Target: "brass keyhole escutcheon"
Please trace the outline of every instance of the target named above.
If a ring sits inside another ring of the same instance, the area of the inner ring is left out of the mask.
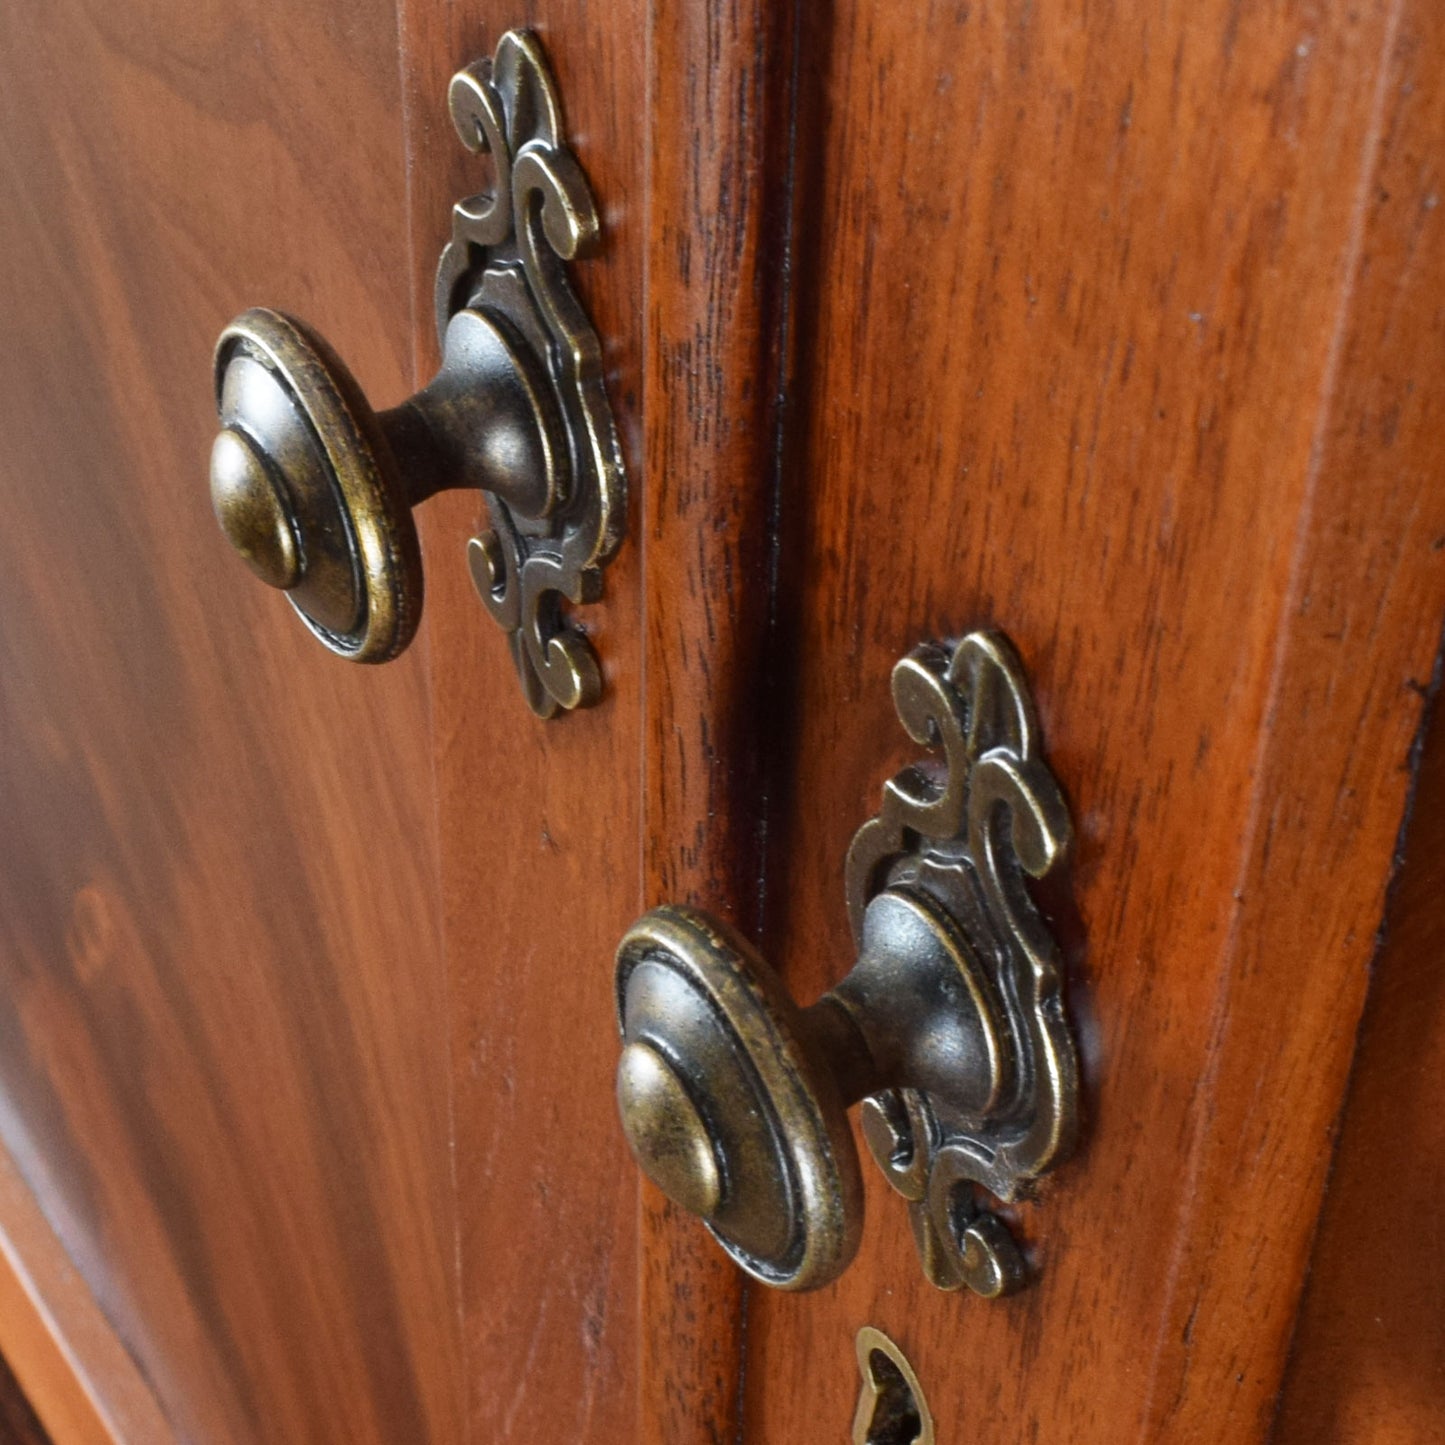
[[[916,1375],[900,1348],[883,1332],[871,1326],[863,1326],[856,1337],[856,1352],[863,1383],[853,1425],[852,1445],[935,1445],[933,1422]]]

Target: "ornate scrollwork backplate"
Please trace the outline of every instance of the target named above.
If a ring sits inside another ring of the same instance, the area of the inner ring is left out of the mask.
[[[536,515],[521,515],[494,493],[486,493],[491,526],[469,544],[473,578],[487,610],[507,632],[525,696],[539,716],[586,704],[601,694],[600,670],[590,642],[562,603],[585,604],[601,598],[602,570],[622,542],[627,487],[618,439],[603,382],[603,361],[599,340],[571,287],[565,263],[589,254],[599,243],[599,221],[586,179],[565,141],[559,100],[540,46],[531,34],[511,31],[502,37],[493,59],[480,61],[454,75],[449,94],[450,112],[459,137],[471,151],[491,155],[496,187],[455,204],[452,239],[442,255],[436,280],[436,318],[443,339],[451,316],[463,308],[477,309],[516,336],[518,355],[547,370],[534,393],[545,402],[543,426],[550,452],[558,459],[557,483]]]
[[[1043,756],[1038,724],[1022,664],[1002,635],[982,632],[968,635],[953,648],[930,644],[914,649],[893,671],[896,712],[912,739],[941,755],[941,765],[917,764],[887,782],[881,811],[856,833],[847,858],[847,898],[856,939],[868,901],[886,888],[917,893],[936,903],[959,926],[982,961],[1011,1043],[1000,1106],[975,1119],[929,1093],[894,1090],[865,1100],[862,1126],[872,1154],[892,1186],[910,1202],[922,1264],[931,1282],[947,1290],[967,1286],[990,1297],[1021,1284],[1025,1267],[1008,1227],[979,1200],[980,1188],[1006,1203],[1026,1196],[1033,1180],[1071,1153],[1077,1132],[1077,1061],[1063,1009],[1060,952],[1024,881],[1043,878],[1060,864],[1072,838],[1067,806]]]

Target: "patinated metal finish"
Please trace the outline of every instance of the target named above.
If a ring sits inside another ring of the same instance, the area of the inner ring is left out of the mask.
[[[885,785],[883,807],[855,836],[847,861],[848,903],[860,954],[848,977],[809,1009],[799,1009],[765,961],[732,931],[693,909],[668,904],[643,916],[624,937],[618,953],[617,992],[623,1051],[617,1086],[624,1130],[641,1167],[672,1199],[701,1215],[727,1252],[755,1277],[780,1288],[807,1289],[829,1282],[844,1269],[857,1249],[862,1211],[862,1180],[845,1109],[863,1099],[865,1139],[892,1186],[910,1201],[923,1267],[934,1285],[997,1297],[1024,1283],[1024,1261],[1006,1225],[980,1201],[978,1189],[1010,1202],[1070,1153],[1077,1130],[1077,1065],[1063,1007],[1057,949],[1022,880],[1046,876],[1061,862],[1071,837],[1067,808],[1042,756],[1038,725],[1020,662],[1002,635],[975,632],[953,647],[921,646],[896,666],[892,685],[899,716],[915,741],[942,751],[942,767],[911,766]]]
[[[936,1445],[933,1421],[916,1373],[900,1347],[887,1334],[871,1325],[859,1329],[854,1346],[863,1381],[852,1431],[852,1445]]]
[[[468,564],[485,607],[507,633],[526,701],[542,717],[597,701],[602,680],[593,647],[562,607],[599,598],[602,568],[622,542],[626,502],[625,472],[603,380],[600,344],[568,282],[565,263],[594,249],[600,229],[586,180],[564,142],[559,103],[539,45],[525,32],[504,35],[493,60],[479,62],[453,76],[448,99],[458,134],[470,150],[492,153],[497,190],[459,202],[438,271],[436,301],[444,364],[424,391],[392,410],[376,414],[339,358],[305,325],[270,310],[248,310],[221,333],[214,362],[221,431],[213,449],[210,481],[217,518],[234,547],[263,581],[286,592],[307,625],[330,649],[356,661],[381,662],[397,655],[415,634],[422,601],[422,572],[412,507],[442,489],[476,487],[485,495],[492,526],[468,543]]]
[[[601,344],[568,280],[565,262],[591,255],[600,243],[600,222],[585,176],[566,143],[559,97],[537,40],[523,31],[504,35],[491,62],[482,60],[453,76],[448,101],[456,132],[471,151],[490,153],[496,174],[494,190],[457,203],[453,213],[453,236],[439,263],[436,287],[437,328],[445,334],[448,317],[466,306],[505,318],[545,379],[546,424],[558,441],[558,479],[545,507],[530,510],[499,490],[486,494],[492,525],[468,545],[469,566],[480,597],[508,635],[526,696],[537,712],[586,704],[600,696],[601,680],[595,653],[583,632],[563,614],[562,602],[594,602],[601,596],[602,570],[619,548],[625,528],[626,480],[617,433],[605,389]]]
[[[644,1171],[676,1202],[699,1213],[728,1252],[755,1277],[782,1288],[805,1289],[825,1284],[843,1269],[856,1251],[862,1206],[861,1178],[840,1088],[817,1055],[808,1022],[760,956],[732,932],[690,908],[664,907],[645,915],[625,936],[618,954],[617,990],[624,1045],[618,1076],[618,1098],[625,1134]],[[706,1188],[688,1177],[693,1160],[705,1160]],[[674,1105],[679,1095],[691,1101],[685,1113]]]

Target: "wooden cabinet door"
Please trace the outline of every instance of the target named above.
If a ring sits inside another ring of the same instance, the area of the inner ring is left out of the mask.
[[[488,166],[459,145],[446,111],[448,77],[529,17],[497,5],[122,3],[106,9],[77,1],[0,16],[4,312],[0,673],[0,1345],[59,1441],[360,1442],[631,1438],[635,1413],[636,1179],[614,1126],[610,950],[640,903],[640,544],[631,543],[593,614],[610,694],[594,713],[544,725],[523,704],[506,645],[472,593],[463,553],[481,513],[477,496],[438,500],[423,521],[428,627],[406,656],[379,670],[333,659],[230,556],[205,496],[206,459],[215,429],[211,347],[228,318],[258,302],[304,317],[329,339],[378,408],[400,402],[436,365],[431,291],[454,200],[486,187]],[[577,278],[601,336],[628,458],[639,458],[647,114],[643,8],[570,6],[543,24],[577,150],[604,208],[605,253]]]
[[[2,1180],[7,1257],[0,1337],[58,1441],[411,1441],[459,1439],[461,1402],[446,1017],[425,643],[388,669],[353,668],[327,656],[226,553],[203,485],[214,420],[210,348],[227,318],[259,299],[315,319],[377,395],[405,396],[412,371],[403,107],[393,4],[146,3],[105,7],[65,1],[0,13],[0,422],[5,523],[0,558],[0,1133],[15,1170]],[[26,1294],[61,1338],[27,1326]],[[93,1300],[93,1316],[75,1303],[71,1265]]]
[[[0,241],[6,344],[0,351],[0,998],[0,1344],[59,1441],[575,1441],[606,1445],[849,1440],[862,1325],[885,1329],[914,1366],[942,1441],[1264,1440],[1297,1342],[1280,1439],[1320,1432],[1310,1360],[1350,1360],[1330,1308],[1351,1261],[1348,1203],[1321,1210],[1445,611],[1445,490],[1440,483],[1442,20],[1428,1],[968,5],[484,4],[58,3],[0,14]],[[701,1228],[640,1183],[615,1121],[613,948],[645,906],[694,902],[754,937],[804,1001],[851,966],[842,858],[885,780],[919,753],[893,717],[888,671],[913,644],[985,626],[1008,632],[1025,660],[1078,833],[1061,933],[1084,1079],[1083,1146],[1010,1220],[1029,1254],[1030,1287],[1001,1303],[937,1291],[922,1280],[903,1203],[872,1177],[860,1257],[835,1286],[797,1297],[746,1284]],[[603,250],[574,273],[602,344],[631,484],[628,537],[587,620],[607,681],[601,706],[545,724],[530,716],[462,561],[478,498],[442,495],[420,513],[428,600],[418,644],[381,670],[333,660],[228,556],[205,501],[212,339],[235,311],[264,302],[313,321],[380,406],[401,400],[433,370],[432,275],[454,200],[486,184],[446,119],[446,78],[523,23],[540,32],[603,220]],[[1363,1190],[1384,1114],[1357,1077],[1340,1169]],[[1439,1402],[1373,1373],[1401,1440],[1439,1429]],[[1321,1218],[1312,1303],[1295,1325]]]
[[[840,979],[853,959],[843,900],[843,854],[886,779],[920,752],[893,718],[890,665],[916,642],[996,626],[1013,637],[1036,684],[1047,748],[1077,821],[1069,907],[1058,918],[1084,1075],[1085,1136],[1077,1157],[1008,1215],[1030,1255],[1031,1287],[998,1304],[933,1289],[921,1277],[903,1203],[873,1173],[862,1253],[837,1285],[804,1297],[743,1285],[692,1223],[644,1197],[642,1423],[648,1441],[846,1439],[859,1393],[853,1338],[865,1323],[889,1332],[914,1365],[942,1440],[1243,1441],[1270,1434],[1292,1345],[1299,1351],[1279,1438],[1433,1439],[1445,1415],[1429,1372],[1439,1350],[1412,1344],[1415,1378],[1329,1321],[1330,1301],[1354,1300],[1353,1260],[1380,1315],[1342,1318],[1408,1341],[1439,1325],[1402,1269],[1358,1256],[1404,1247],[1359,1236],[1364,1180],[1395,1172],[1409,1200],[1430,1192],[1430,1146],[1391,1147],[1384,1099],[1350,1110],[1352,1193],[1326,1216],[1311,1314],[1296,1324],[1367,988],[1377,951],[1425,705],[1435,685],[1445,582],[1441,415],[1441,20],[1436,5],[882,5],[841,0],[794,14],[655,17],[653,102],[677,107],[711,142],[672,167],[660,145],[651,166],[646,506],[725,481],[695,517],[692,561],[645,594],[656,614],[694,596],[692,630],[648,624],[645,675],[656,770],[647,777],[648,902],[694,901],[740,923],[807,1002]],[[713,667],[688,668],[685,640],[710,637],[721,595],[733,628]],[[657,692],[659,667],[691,689],[681,718]],[[708,780],[725,778],[725,822],[709,804]],[[650,519],[649,545],[677,521]]]

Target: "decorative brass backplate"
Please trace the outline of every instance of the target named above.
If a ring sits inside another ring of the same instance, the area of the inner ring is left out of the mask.
[[[1058,948],[1024,883],[1025,875],[1040,880],[1060,865],[1072,837],[1067,807],[1042,754],[1041,734],[1023,667],[1011,645],[999,634],[975,632],[951,649],[931,644],[917,648],[894,668],[893,693],[899,718],[914,741],[942,752],[942,771],[912,765],[886,783],[881,812],[856,833],[847,860],[847,900],[855,937],[861,940],[868,903],[885,890],[911,890],[935,902],[960,929],[983,961],[992,1009],[1010,1041],[998,1094],[985,1114],[958,1107],[935,1092],[893,1089],[863,1102],[863,1129],[870,1151],[892,1186],[911,1202],[915,1233],[926,1276],[940,1288],[967,1286],[986,1297],[1007,1293],[1023,1282],[1023,1262],[1005,1225],[976,1201],[973,1183],[1010,1202],[1073,1150],[1078,1126],[1076,1054],[1064,1014]]]
[[[909,766],[885,786],[883,808],[855,836],[847,861],[847,896],[859,956],[846,978],[810,1008],[800,1008],[765,960],[730,928],[687,906],[666,904],[637,920],[618,947],[616,985],[622,1047],[617,1093],[625,1135],[644,1172],[677,1203],[699,1214],[730,1256],[759,1280],[784,1289],[813,1289],[836,1278],[857,1251],[864,1195],[846,1108],[862,1100],[865,1139],[892,1186],[910,1201],[925,1274],[937,1286],[997,1297],[1024,1283],[1024,1262],[1008,1228],[977,1193],[1015,1201],[1072,1149],[1077,1127],[1077,1066],[1064,1014],[1058,951],[1023,879],[1042,878],[1058,865],[1071,839],[1067,809],[1042,756],[1038,726],[1020,662],[998,633],[973,633],[954,646],[923,645],[896,665],[892,685],[900,717],[913,739],[942,753],[942,764]]]
[[[602,570],[623,540],[627,489],[620,447],[604,386],[601,344],[571,287],[564,263],[594,252],[601,229],[586,178],[565,143],[560,102],[538,41],[526,31],[504,34],[492,60],[480,60],[452,77],[448,104],[457,133],[470,151],[490,153],[495,172],[495,189],[455,204],[452,239],[442,254],[436,279],[436,318],[443,345],[452,315],[469,308],[502,321],[523,340],[527,354],[547,373],[545,426],[561,460],[556,489],[539,510],[523,510],[496,493],[486,494],[492,525],[468,545],[472,575],[484,605],[507,632],[524,692],[536,712],[545,713],[595,697],[601,688],[595,655],[582,629],[564,615],[560,602],[587,603],[601,596]]]

